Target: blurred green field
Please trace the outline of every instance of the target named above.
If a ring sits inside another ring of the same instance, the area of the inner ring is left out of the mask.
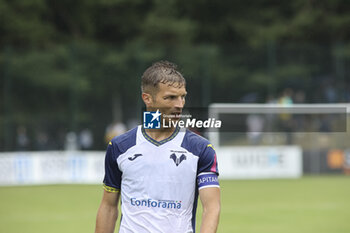
[[[306,177],[296,180],[263,180],[221,181],[222,193],[222,211],[218,233],[346,233],[350,232],[350,177],[340,176],[320,176],[318,177]],[[98,185],[54,185],[46,186],[0,187],[0,233],[39,233],[43,232],[58,233],[67,233],[94,232],[95,217],[102,195],[102,187]],[[198,217],[197,225],[200,225],[200,217]],[[198,215],[200,216],[200,207]]]

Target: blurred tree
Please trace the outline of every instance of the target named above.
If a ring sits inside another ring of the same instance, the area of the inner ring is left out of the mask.
[[[262,102],[271,93],[275,95],[286,85],[315,93],[315,76],[333,75],[341,80],[344,87],[348,85],[350,42],[350,5],[347,0],[299,0],[291,1],[263,0],[259,1],[245,0],[224,1],[196,0],[191,1],[179,0],[162,1],[158,0],[104,0],[100,1],[86,0],[69,1],[33,0],[0,0],[0,88],[2,92],[0,127],[3,132],[0,137],[0,145],[4,145],[4,138],[8,133],[7,125],[10,117],[13,123],[45,128],[60,135],[70,130],[77,130],[88,125],[93,129],[99,149],[104,146],[102,139],[105,126],[115,120],[127,120],[138,116],[141,103],[139,96],[139,80],[145,68],[155,60],[168,59],[178,63],[187,79],[190,92],[188,103],[193,106],[205,106],[211,102],[238,102],[249,92],[259,97],[255,100]]]

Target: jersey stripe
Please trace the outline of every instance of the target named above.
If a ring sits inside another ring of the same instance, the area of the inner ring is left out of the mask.
[[[200,190],[206,188],[214,187],[219,188],[221,187],[218,185],[205,185],[207,186],[203,186],[197,189]]]
[[[212,172],[217,173],[217,158],[215,153],[214,156],[214,161],[210,170]]]
[[[116,193],[120,191],[120,189],[117,189],[113,187],[108,186],[104,184],[103,185],[104,190],[106,190],[108,192]]]

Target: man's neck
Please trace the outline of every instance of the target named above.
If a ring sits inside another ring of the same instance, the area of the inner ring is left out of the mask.
[[[175,127],[171,127],[173,128],[153,129],[145,129],[145,131],[149,137],[150,136],[153,139],[157,141],[161,141],[169,137],[173,134],[176,129]]]

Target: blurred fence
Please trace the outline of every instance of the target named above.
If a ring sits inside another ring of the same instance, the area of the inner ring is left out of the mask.
[[[350,104],[295,104],[291,103],[287,104],[276,103],[258,104],[241,104],[220,103],[210,105],[209,110],[209,117],[221,120],[222,124],[221,129],[208,131],[209,140],[219,148],[233,148],[244,146],[255,148],[274,147],[276,148],[288,145],[296,145],[301,148],[303,169],[303,174],[318,174],[327,173],[350,174],[350,146],[348,142],[350,141]],[[249,162],[249,152],[246,157]],[[262,160],[266,160],[266,157],[262,156]]]
[[[302,164],[302,151],[300,147],[294,146],[257,146],[253,147],[249,146],[244,147],[234,146],[227,146],[225,147],[218,147],[216,151],[218,158],[220,177],[223,179],[260,179],[283,178],[299,178],[303,175]]]
[[[303,151],[299,146],[252,146],[238,147],[230,146],[216,148],[218,159],[220,175],[220,179],[257,179],[298,178],[305,174],[346,174],[350,175],[350,149],[344,150],[326,150],[310,151]],[[104,152],[95,152],[73,151],[64,152],[60,151],[47,151],[43,152],[14,152],[0,153],[0,186],[19,185],[64,184],[102,184],[104,173]]]
[[[104,176],[104,152],[93,152],[71,151],[68,152],[56,151],[50,152],[16,152],[0,153],[0,185],[28,185],[51,184],[72,184],[76,183],[85,184],[101,184]],[[273,178],[299,178],[302,174],[301,150],[297,147],[233,147],[229,148],[217,148],[219,166],[221,179],[250,179]]]
[[[18,152],[0,153],[0,185],[27,185],[50,184],[72,184],[76,183],[81,184],[102,184],[104,173],[104,152],[91,152],[73,151],[69,152],[55,151],[51,152]]]

